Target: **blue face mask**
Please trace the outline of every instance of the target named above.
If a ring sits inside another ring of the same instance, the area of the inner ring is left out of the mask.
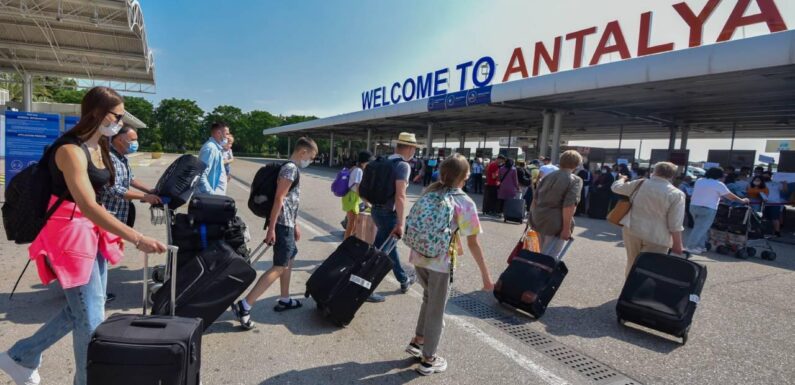
[[[138,141],[131,141],[128,145],[127,153],[130,154],[134,153],[138,151],[139,145]]]

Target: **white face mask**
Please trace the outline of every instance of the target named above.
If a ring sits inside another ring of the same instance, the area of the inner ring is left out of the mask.
[[[312,160],[310,159],[304,159],[306,160],[301,160],[299,163],[299,167],[301,168],[305,168],[309,166],[312,162]]]
[[[119,122],[116,122],[105,125],[100,126],[100,131],[102,135],[109,137],[115,136],[121,130],[122,126]]]

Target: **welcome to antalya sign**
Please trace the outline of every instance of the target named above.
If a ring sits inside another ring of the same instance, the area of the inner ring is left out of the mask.
[[[497,80],[501,82],[537,76],[543,72],[556,73],[565,67],[573,69],[600,64],[607,55],[618,55],[622,60],[667,52],[685,47],[677,47],[674,42],[653,43],[655,30],[652,24],[654,10],[639,14],[639,29],[636,41],[629,42],[619,20],[610,21],[600,29],[592,26],[558,36],[550,41],[538,41],[530,47],[516,47],[509,58],[504,72],[495,80],[497,66],[493,57],[487,56],[461,63],[452,68],[443,68],[365,91],[361,93],[362,109],[366,110],[418,99],[430,98],[429,108],[438,103],[457,106],[489,102],[490,85]],[[662,25],[654,24],[659,28],[679,28],[681,33],[688,33],[687,47],[697,47],[703,44],[706,23],[721,23],[722,27],[717,35],[712,37],[716,43],[735,39],[739,29],[748,26],[764,25],[770,34],[788,29],[777,4],[795,0],[724,0],[691,1],[674,3],[668,11],[676,14],[677,22]],[[732,6],[732,10],[724,20],[711,19],[719,7]],[[592,50],[586,50],[586,40],[598,38],[598,42]],[[574,60],[570,63],[562,63],[563,51],[566,57]]]

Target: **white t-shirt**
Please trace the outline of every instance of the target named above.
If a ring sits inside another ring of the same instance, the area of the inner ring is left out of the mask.
[[[717,210],[721,197],[730,193],[730,191],[724,183],[715,179],[701,178],[695,182],[695,184],[691,199],[691,206],[701,206]]]
[[[351,171],[349,177],[348,187],[351,188],[355,185],[361,183],[363,176],[363,170],[359,167],[354,167]]]

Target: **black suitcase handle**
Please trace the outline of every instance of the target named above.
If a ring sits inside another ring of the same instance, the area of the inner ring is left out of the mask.
[[[170,272],[169,279],[171,280],[170,291],[170,315],[175,317],[175,312],[176,302],[175,304],[176,290],[177,254],[179,249],[177,246],[169,245],[167,251],[167,259],[170,265]],[[143,253],[144,258],[143,277],[143,315],[146,316],[148,311],[149,273],[149,253]]]

